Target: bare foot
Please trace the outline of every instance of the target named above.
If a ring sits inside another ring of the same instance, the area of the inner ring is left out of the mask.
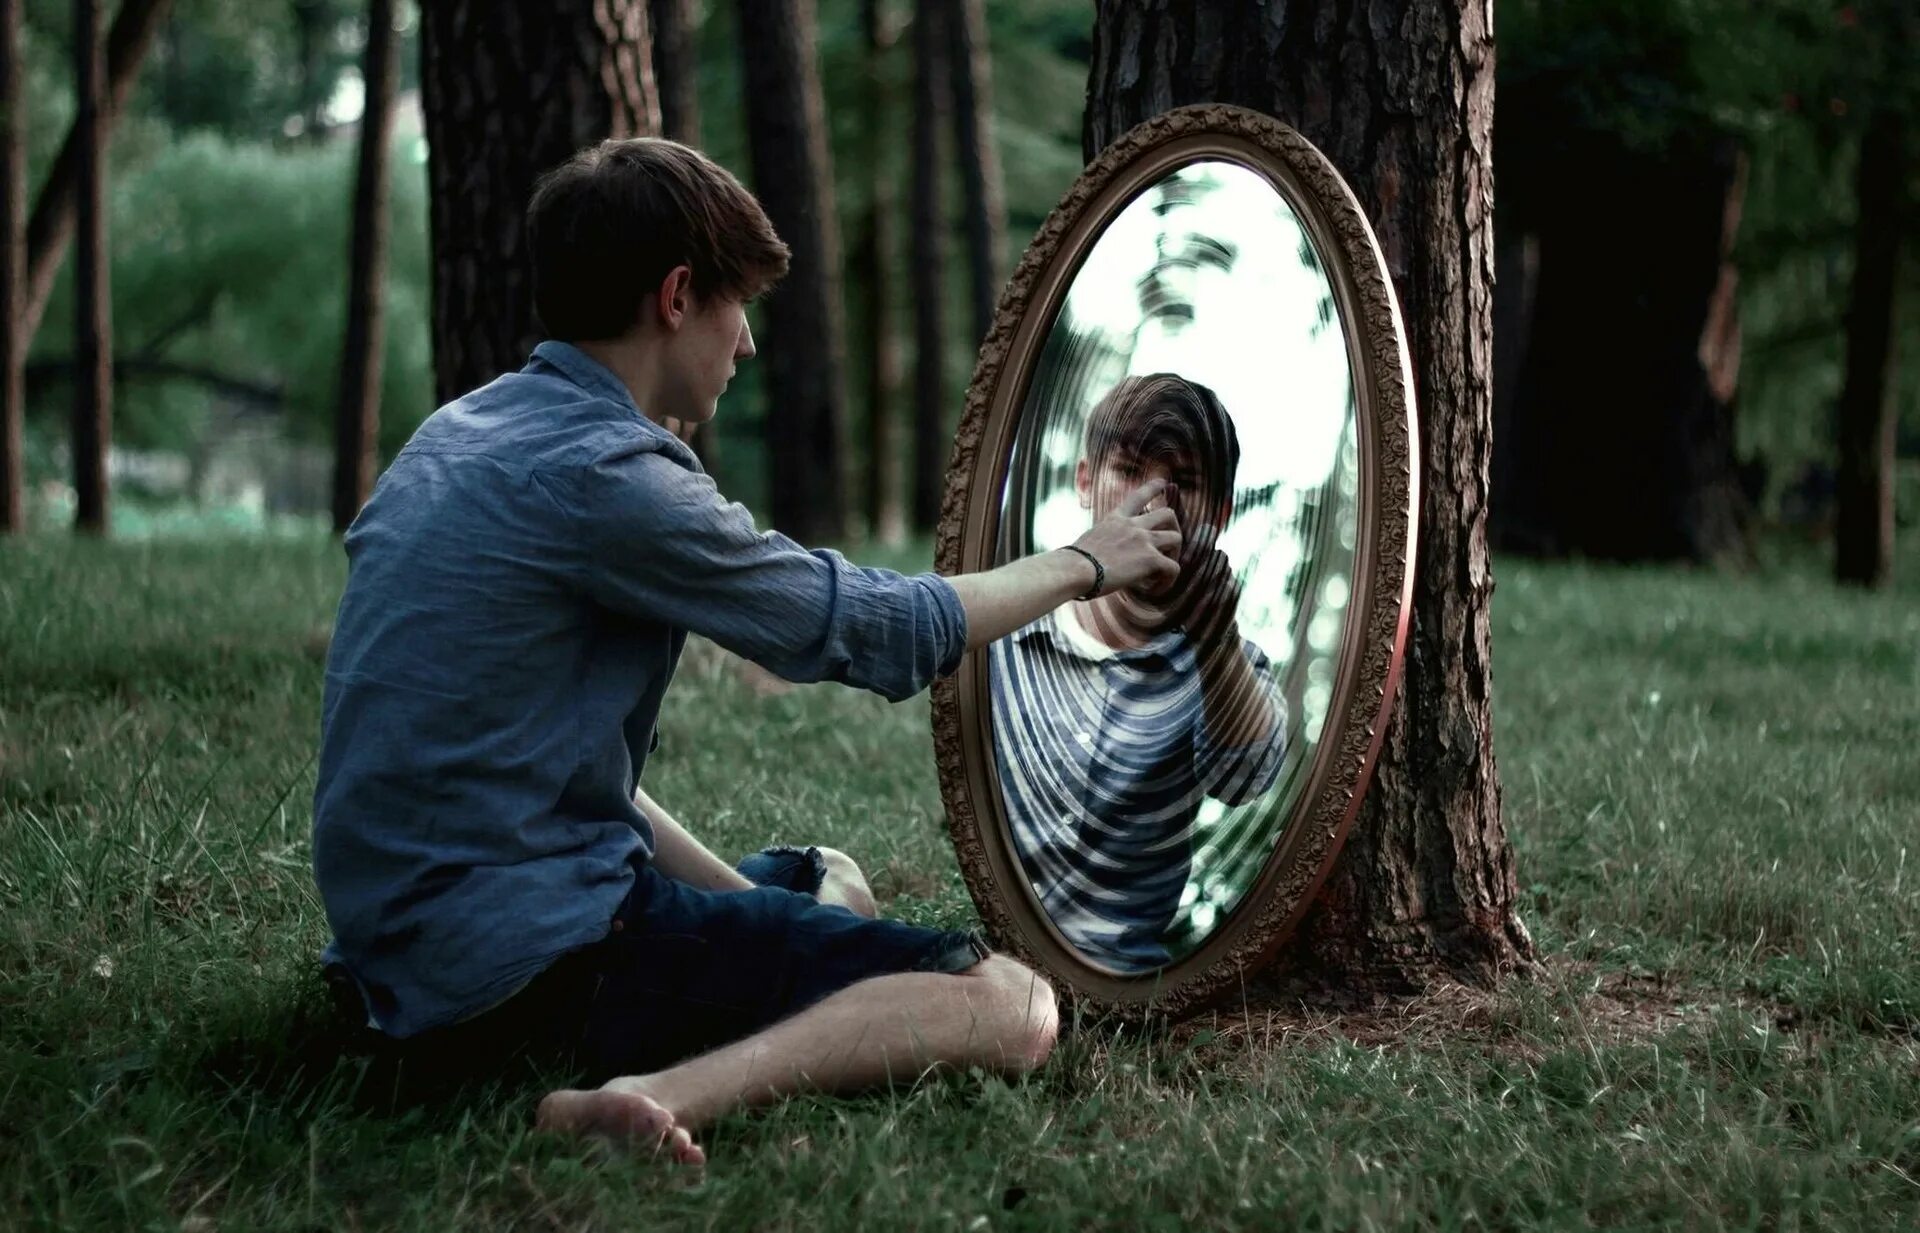
[[[705,1155],[686,1129],[677,1125],[670,1111],[640,1089],[634,1078],[616,1079],[598,1090],[561,1090],[550,1093],[540,1102],[535,1123],[539,1129],[568,1135],[606,1138],[625,1144],[651,1147],[654,1153],[668,1152],[677,1163],[697,1166],[705,1164]]]

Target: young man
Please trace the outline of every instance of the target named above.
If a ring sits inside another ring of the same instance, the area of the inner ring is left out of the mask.
[[[1235,619],[1239,596],[1230,563],[1214,543],[1230,516],[1239,451],[1231,418],[1208,388],[1164,372],[1122,380],[1091,412],[1075,477],[1080,502],[1097,520],[1109,516],[1144,479],[1163,483],[1186,534],[1180,579],[1165,595],[1117,592],[1065,606],[991,647],[992,714],[997,759],[1014,845],[1041,905],[1064,938],[1091,961],[1122,973],[1146,972],[1172,961],[1164,939],[1175,919],[1192,866],[1192,824],[1206,796],[1233,806],[1258,798],[1276,779],[1285,749],[1282,701],[1265,654],[1241,636]]]
[[[1161,583],[1175,575],[1179,533],[1171,511],[1143,512],[1154,487],[1134,493],[1069,552],[1050,552],[967,578],[905,577],[757,532],[744,508],[726,502],[664,420],[707,421],[740,362],[755,354],[743,306],[784,274],[788,254],[750,193],[701,154],[666,141],[634,139],[587,149],[538,184],[527,215],[537,309],[550,336],[524,367],[437,410],[392,463],[345,541],[351,565],[328,661],[314,827],[315,876],[334,934],[328,968],[381,1033],[429,1059],[555,1049],[604,1085],[547,1095],[538,1120],[555,1131],[635,1138],[697,1163],[692,1133],[728,1110],[795,1092],[866,1087],[940,1063],[1022,1071],[1047,1057],[1058,1023],[1051,989],[1031,971],[958,935],[876,919],[858,867],[837,854],[775,850],[745,864],[762,886],[720,860],[639,788],[664,693],[690,631],[794,681],[834,680],[902,699],[954,668],[964,650],[991,642],[1092,586],[1102,564],[1106,589]]]

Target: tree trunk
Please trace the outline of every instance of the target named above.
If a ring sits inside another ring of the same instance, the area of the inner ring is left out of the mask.
[[[654,74],[659,93],[662,136],[697,148],[700,143],[700,118],[697,85],[698,58],[693,39],[695,23],[692,0],[648,0]],[[718,441],[714,423],[680,425],[677,421],[671,426],[693,449],[707,471],[713,474],[718,462]]]
[[[1494,539],[1502,548],[1623,560],[1745,560],[1750,514],[1735,452],[1733,418],[1740,354],[1735,269],[1730,258],[1744,193],[1745,160],[1735,140],[1701,132],[1654,156],[1628,149],[1612,134],[1585,135],[1556,128],[1553,151],[1514,151],[1515,179],[1523,178],[1539,240],[1537,301],[1510,414],[1513,430],[1500,446],[1496,470],[1526,498],[1495,507]],[[1613,194],[1592,192],[1594,183],[1634,184],[1641,200],[1660,202],[1659,210],[1623,209]]]
[[[297,96],[302,128],[301,140],[314,144],[321,138],[322,116],[325,100],[319,97],[318,87],[321,28],[326,16],[324,0],[295,0],[293,7],[298,68]]]
[[[764,352],[768,394],[766,429],[770,518],[774,527],[802,541],[843,538],[846,528],[843,433],[845,390],[839,291],[840,251],[824,116],[815,52],[817,40],[813,0],[741,0],[738,7],[750,157],[755,190],[775,228],[792,250],[788,276],[764,304]]]
[[[1000,250],[1005,226],[1000,164],[995,140],[990,97],[990,56],[983,0],[951,0],[946,4],[956,159],[962,186],[971,283],[972,339],[976,346],[990,330],[1000,289]]]
[[[948,446],[944,352],[944,223],[939,162],[939,135],[947,102],[942,70],[944,30],[939,7],[946,0],[918,0],[913,23],[914,95],[910,265],[915,329],[915,364],[912,519],[915,530],[928,533],[937,525],[940,512],[942,479]]]
[[[698,57],[694,43],[695,19],[692,0],[649,0],[654,70],[658,91],[662,136],[697,148],[700,143],[700,114],[698,94]]]
[[[0,533],[16,533],[25,530],[24,367],[27,339],[22,327],[26,257],[25,229],[26,195],[24,83],[21,74],[21,18],[25,0],[0,0]]]
[[[43,314],[67,246],[75,229],[81,146],[77,123],[69,132],[36,197],[28,225],[28,266],[26,300],[21,327],[23,348],[30,343]],[[106,142],[136,80],[138,68],[173,0],[122,0],[106,40],[106,100],[101,118],[101,142]]]
[[[891,135],[883,125],[871,124],[865,127],[865,151],[869,172],[869,201],[863,224],[858,266],[865,289],[864,309],[868,364],[866,374],[868,426],[867,526],[871,537],[890,545],[904,541],[905,525],[896,421],[901,359],[894,323],[894,303],[888,259],[895,242],[894,213],[897,207],[891,152]],[[862,13],[867,55],[867,115],[876,116],[895,114],[888,60],[898,37],[881,0],[863,0]]]
[[[369,0],[367,38],[363,60],[366,100],[361,123],[353,217],[347,309],[337,410],[333,509],[334,531],[344,535],[370,494],[378,468],[378,435],[384,342],[384,285],[389,233],[389,157],[398,74],[393,0]]]
[[[79,142],[77,222],[75,350],[77,361],[71,439],[77,505],[76,526],[87,533],[105,534],[109,528],[107,455],[111,436],[112,390],[112,356],[105,181],[107,172],[104,61],[98,0],[74,0],[74,40],[78,102],[74,130]]]
[[[1858,215],[1855,231],[1855,261],[1847,326],[1846,375],[1839,408],[1839,466],[1836,538],[1836,574],[1838,581],[1870,587],[1881,587],[1891,580],[1894,535],[1895,403],[1897,353],[1894,346],[1904,176],[1908,173],[1903,119],[1891,106],[1876,110],[1863,141],[1857,178]]]
[[[1295,970],[1360,990],[1407,990],[1439,977],[1488,982],[1504,970],[1531,962],[1532,944],[1514,910],[1516,871],[1501,816],[1492,745],[1489,607],[1492,585],[1486,539],[1491,403],[1492,194],[1490,148],[1494,79],[1489,6],[1457,0],[1406,0],[1387,21],[1358,0],[1263,0],[1230,6],[1099,0],[1084,142],[1089,157],[1133,124],[1179,105],[1222,101],[1269,112],[1300,130],[1341,169],[1374,224],[1405,315],[1418,392],[1421,452],[1419,552],[1404,677],[1369,794],[1339,862],[1288,954]]]
[[[659,126],[644,0],[436,0],[421,7],[422,94],[428,143],[433,261],[433,332],[437,398],[446,402],[521,366],[542,335],[534,313],[524,217],[534,179],[584,147],[606,139],[656,134]]]

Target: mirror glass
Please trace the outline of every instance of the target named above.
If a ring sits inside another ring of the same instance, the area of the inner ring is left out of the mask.
[[[1015,432],[994,553],[1001,562],[1070,544],[1128,493],[1153,477],[1164,478],[1184,535],[1180,579],[1158,594],[1119,593],[1065,605],[989,650],[989,724],[1010,841],[1032,895],[1059,936],[1091,965],[1123,976],[1150,973],[1190,954],[1239,909],[1303,797],[1337,680],[1355,568],[1359,484],[1353,364],[1322,254],[1271,179],[1244,164],[1210,157],[1177,167],[1126,202],[1089,248],[1045,337]]]

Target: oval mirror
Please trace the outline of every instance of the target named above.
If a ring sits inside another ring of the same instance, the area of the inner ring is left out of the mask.
[[[1006,289],[972,381],[948,479],[936,551],[941,572],[970,572],[1070,543],[1141,482],[1160,477],[1183,529],[1182,574],[1171,587],[1068,604],[968,659],[934,694],[936,748],[948,821],[969,889],[997,944],[1049,972],[1076,1001],[1120,1013],[1186,1013],[1272,960],[1324,879],[1359,808],[1397,682],[1408,616],[1416,489],[1410,367],[1399,315],[1378,246],[1357,203],[1331,165],[1299,134],[1258,112],[1204,105],[1167,113],[1126,134],[1088,167],[1042,228]]]

